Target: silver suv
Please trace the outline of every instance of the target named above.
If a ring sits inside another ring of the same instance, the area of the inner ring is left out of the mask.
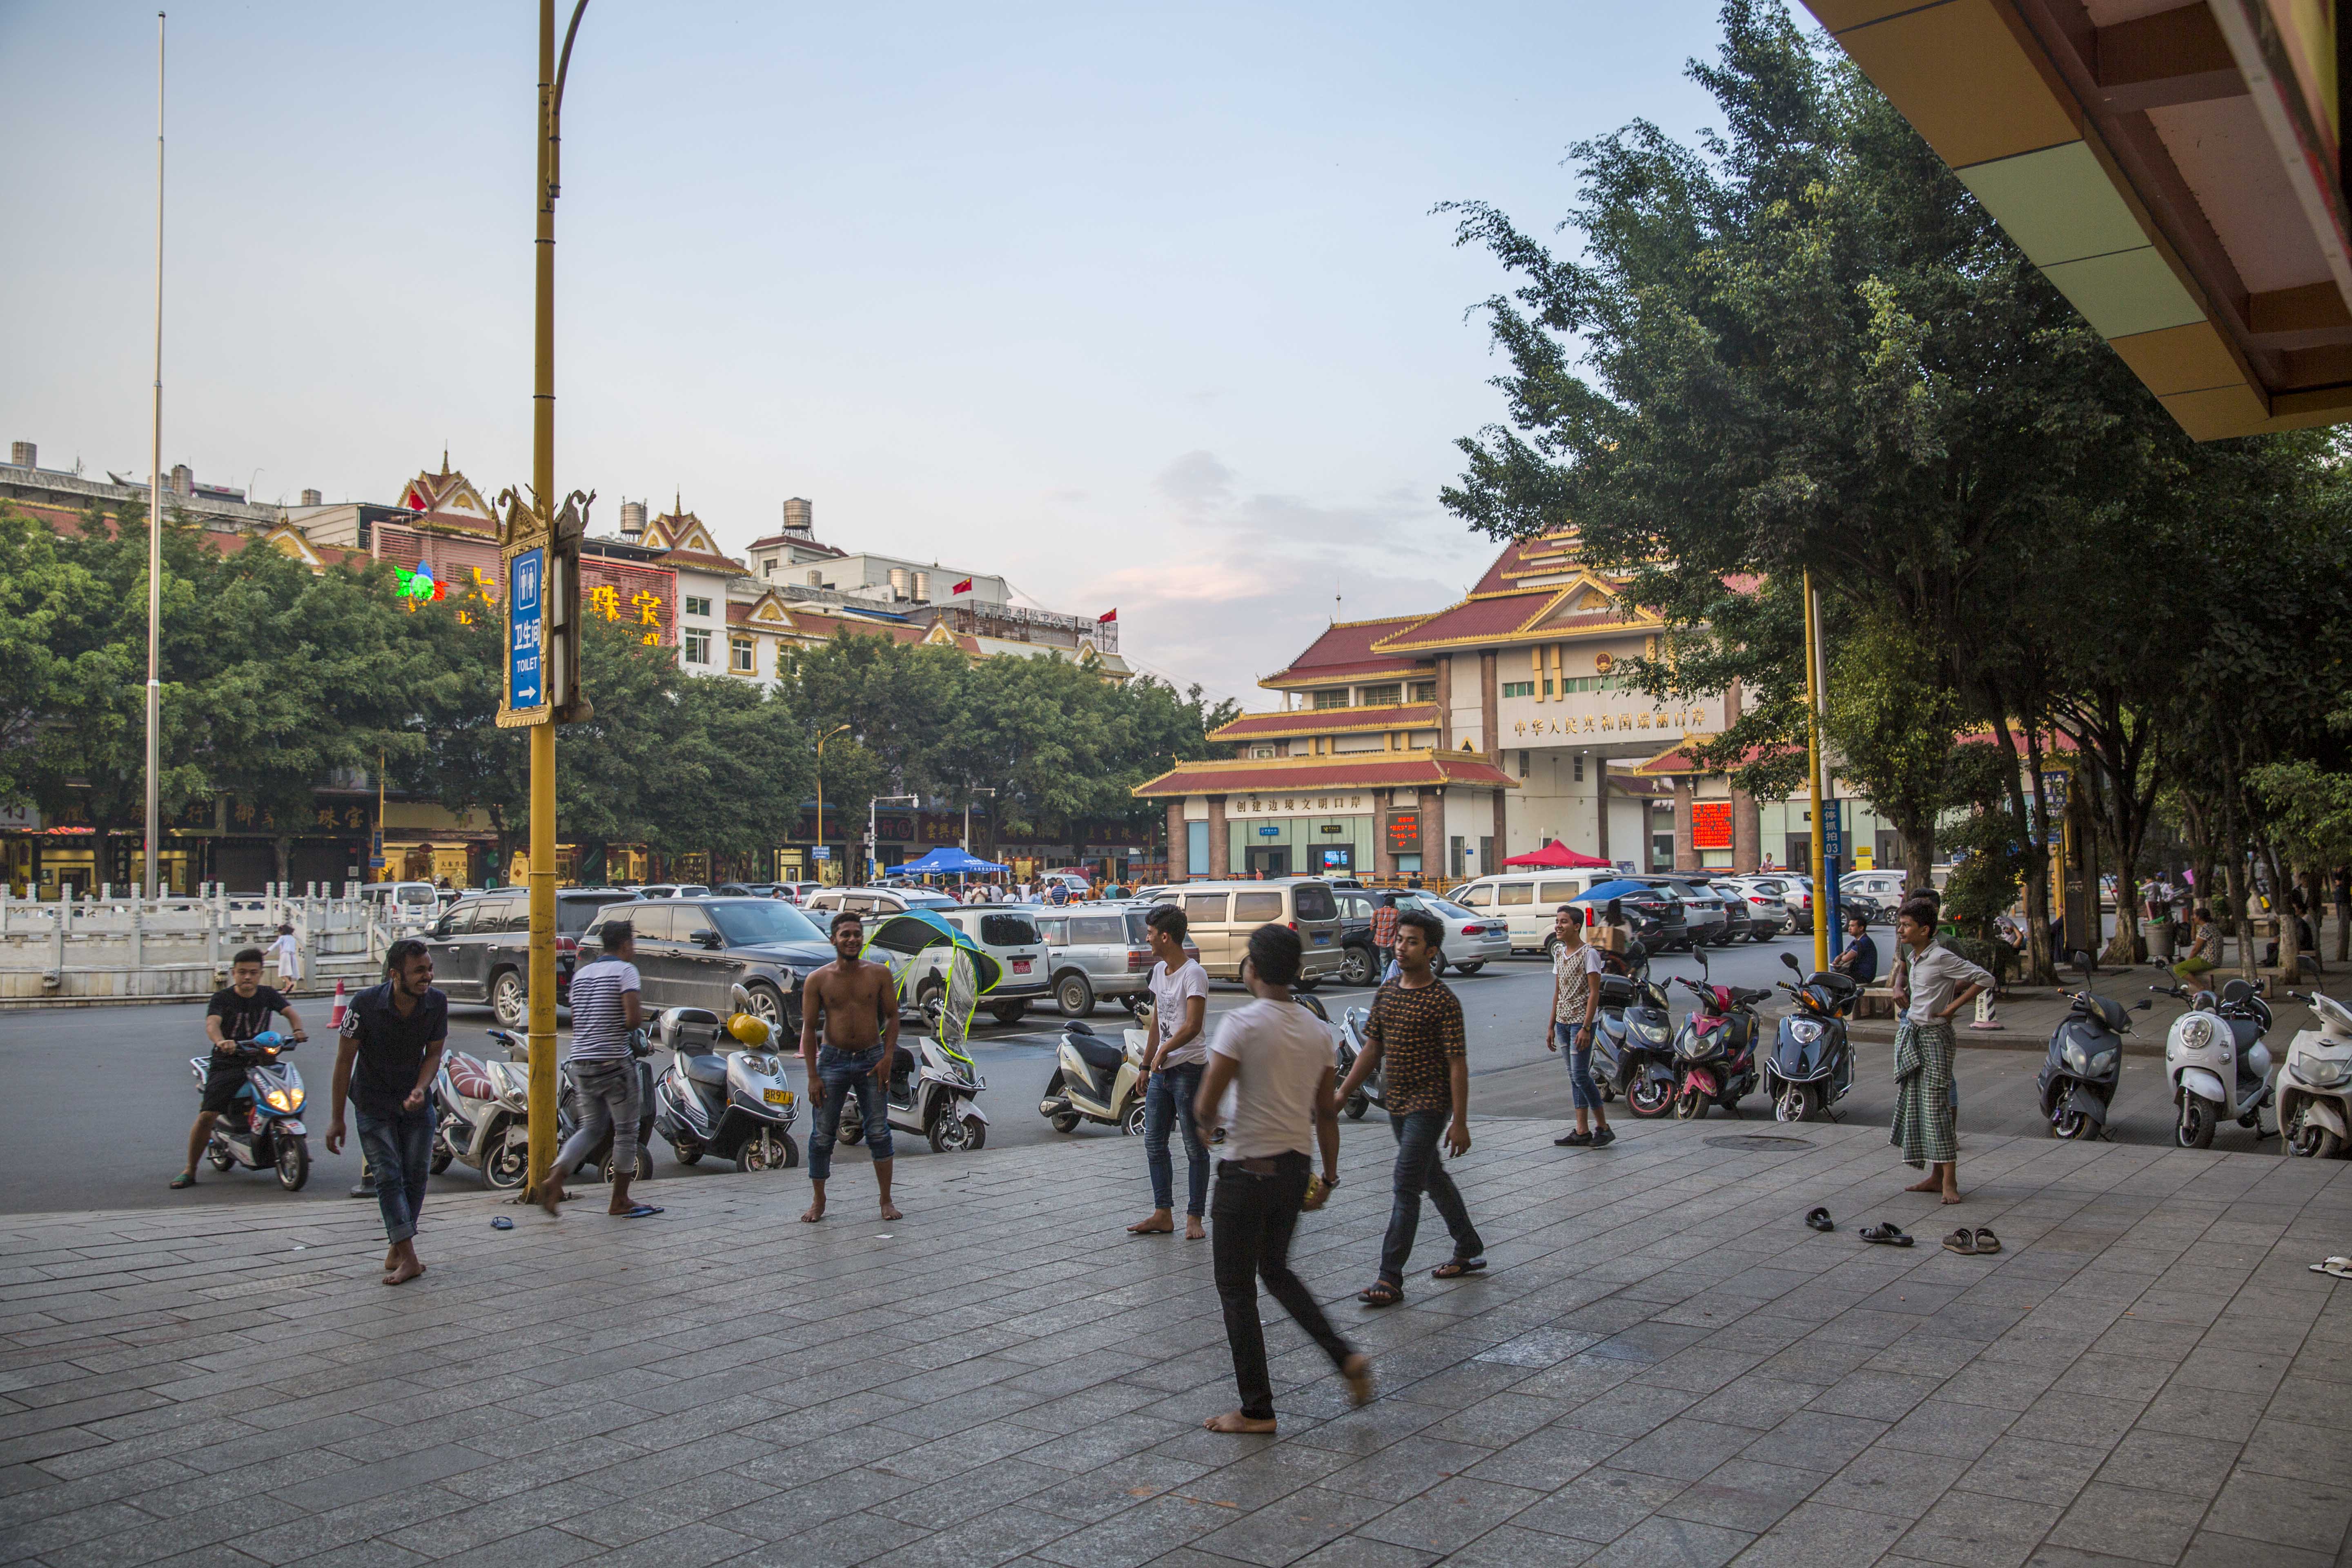
[[[1050,991],[1048,974],[1049,951],[1038,929],[1034,907],[1001,905],[958,905],[947,900],[943,905],[923,904],[922,910],[961,931],[1002,966],[999,984],[982,999],[982,1005],[1003,1026],[1019,1023],[1033,1001],[1043,1001]],[[933,950],[932,958],[943,963],[944,951]]]
[[[1131,1011],[1148,999],[1150,977],[1154,964],[1146,927],[1147,909],[1123,902],[1094,902],[1037,911],[1032,918],[1048,947],[1051,992],[1063,1014],[1081,1017],[1093,1014],[1097,999],[1113,999]],[[1188,955],[1197,958],[1198,949],[1188,940],[1184,945]]]

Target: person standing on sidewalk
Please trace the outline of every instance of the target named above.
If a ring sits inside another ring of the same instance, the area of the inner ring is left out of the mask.
[[[247,1064],[237,1057],[237,1047],[263,1033],[272,1014],[283,1015],[295,1043],[308,1040],[298,1016],[280,991],[260,984],[264,955],[259,948],[247,948],[236,952],[231,963],[231,984],[214,994],[206,1008],[205,1029],[212,1049],[197,1116],[189,1133],[186,1165],[169,1185],[177,1191],[196,1185],[195,1171],[218,1117],[232,1110],[247,1082]]]
[[[383,1284],[397,1287],[426,1271],[413,1246],[429,1173],[436,1112],[429,1091],[446,1047],[447,1005],[445,994],[432,985],[433,963],[425,943],[414,938],[393,942],[385,960],[386,982],[353,995],[346,1010],[332,1079],[331,1123],[324,1138],[328,1152],[339,1152],[344,1139],[346,1100],[355,1110],[359,1138],[375,1178],[376,1194],[388,1240]]]
[[[579,1097],[580,1122],[557,1154],[540,1201],[551,1215],[567,1196],[562,1181],[610,1131],[613,1176],[608,1212],[619,1217],[642,1218],[663,1213],[660,1207],[632,1202],[628,1192],[637,1169],[638,1132],[643,1111],[633,1037],[643,1022],[640,973],[634,963],[634,927],[630,921],[609,921],[599,929],[603,956],[575,972],[568,993],[573,1032],[570,1055]]]
[[[1433,1278],[1448,1279],[1484,1270],[1483,1245],[1456,1188],[1439,1160],[1440,1139],[1456,1159],[1469,1152],[1467,1071],[1464,1020],[1458,999],[1433,973],[1444,929],[1435,916],[1416,909],[1400,915],[1396,948],[1399,979],[1379,990],[1367,1024],[1365,1047],[1337,1095],[1342,1104],[1385,1062],[1384,1099],[1398,1147],[1392,1174],[1392,1206],[1376,1283],[1358,1295],[1366,1305],[1383,1307],[1401,1301],[1403,1272],[1412,1248],[1424,1190],[1445,1222],[1454,1243],[1454,1257],[1433,1271]]]
[[[1219,1161],[1213,1214],[1213,1265],[1241,1400],[1239,1409],[1207,1419],[1208,1429],[1228,1433],[1272,1434],[1277,1427],[1255,1281],[1262,1278],[1269,1292],[1330,1359],[1360,1407],[1372,1395],[1370,1361],[1338,1334],[1318,1303],[1287,1264],[1289,1247],[1310,1187],[1310,1142],[1320,1150],[1324,1191],[1338,1185],[1339,1123],[1335,1055],[1328,1026],[1293,1000],[1290,989],[1303,965],[1303,945],[1297,931],[1269,923],[1252,931],[1240,977],[1255,999],[1225,1016],[1211,1051],[1192,1112],[1204,1134],[1221,1122],[1228,1127],[1224,1158]]]
[[[800,1218],[809,1224],[824,1218],[831,1160],[846,1097],[855,1091],[859,1100],[863,1137],[872,1157],[877,1182],[881,1218],[893,1222],[903,1217],[890,1199],[894,1149],[887,1116],[887,1080],[898,1047],[899,1022],[896,987],[886,965],[864,962],[862,917],[846,909],[835,919],[829,935],[837,958],[803,982],[801,1056],[814,1117],[808,1153],[814,1202]]]
[[[1392,959],[1396,927],[1399,912],[1397,896],[1391,891],[1383,894],[1371,917],[1370,935],[1374,949],[1376,983],[1385,976]]]
[[[1204,968],[1183,951],[1188,920],[1175,904],[1155,906],[1146,917],[1147,938],[1156,961],[1149,979],[1154,1016],[1141,1063],[1146,1083],[1145,1150],[1155,1206],[1150,1215],[1128,1227],[1130,1235],[1172,1234],[1172,1165],[1169,1144],[1171,1123],[1181,1130],[1188,1162],[1187,1240],[1202,1240],[1210,1171],[1209,1152],[1198,1127],[1194,1106],[1208,1055],[1203,1031],[1208,987]]]
[[[1591,1056],[1600,994],[1597,978],[1605,969],[1600,950],[1584,941],[1583,912],[1573,905],[1561,905],[1556,911],[1552,958],[1555,990],[1547,1048],[1562,1052],[1570,1072],[1575,1116],[1575,1131],[1554,1140],[1558,1147],[1605,1147],[1616,1140],[1591,1071]]]
[[[1913,898],[1903,906],[1896,921],[1897,956],[1889,979],[1901,1014],[1894,1053],[1897,1094],[1890,1139],[1910,1166],[1929,1166],[1927,1176],[1906,1191],[1941,1192],[1945,1205],[1961,1202],[1957,1173],[1954,1016],[1994,981],[1990,973],[1936,941],[1937,906],[1927,899]]]
[[[275,963],[277,988],[283,992],[297,988],[300,978],[300,945],[291,924],[281,924],[269,950]]]

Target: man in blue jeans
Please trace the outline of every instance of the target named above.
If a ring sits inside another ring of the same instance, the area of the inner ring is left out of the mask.
[[[1615,1140],[1590,1068],[1599,999],[1598,979],[1604,968],[1601,950],[1586,942],[1582,910],[1573,905],[1561,905],[1556,912],[1553,948],[1555,998],[1548,1049],[1564,1050],[1570,1075],[1576,1129],[1554,1141],[1560,1147],[1605,1147]]]
[[[1392,1205],[1377,1281],[1358,1296],[1368,1306],[1383,1307],[1402,1301],[1402,1280],[1413,1246],[1424,1191],[1445,1222],[1454,1244],[1453,1257],[1433,1271],[1433,1279],[1451,1279],[1485,1270],[1483,1243],[1451,1178],[1438,1159],[1440,1139],[1454,1158],[1466,1154],[1472,1143],[1467,1124],[1468,1083],[1463,1016],[1458,1001],[1433,973],[1444,929],[1434,915],[1414,909],[1398,918],[1395,952],[1400,978],[1380,988],[1367,1026],[1365,1047],[1337,1095],[1342,1105],[1371,1073],[1383,1068],[1384,1099],[1398,1147],[1392,1176]]]
[[[887,1115],[887,1081],[898,1047],[899,1026],[897,993],[887,965],[864,962],[862,918],[846,910],[835,918],[829,935],[837,958],[808,977],[802,990],[801,1057],[815,1121],[809,1145],[809,1170],[814,1200],[800,1218],[808,1224],[822,1221],[826,1210],[826,1184],[845,1099],[853,1091],[858,1096],[865,1141],[875,1163],[882,1218],[892,1222],[903,1216],[891,1201],[893,1144]],[[824,1045],[819,1047],[821,1016]]]
[[[436,1112],[430,1095],[446,1044],[447,1008],[446,995],[431,984],[435,970],[424,942],[404,939],[392,943],[385,960],[386,982],[352,996],[342,1022],[332,1078],[331,1122],[323,1141],[328,1152],[339,1152],[344,1139],[347,1099],[356,1112],[358,1135],[375,1179],[375,1192],[390,1246],[384,1260],[384,1285],[401,1285],[426,1271],[415,1252],[414,1239],[428,1179]]]
[[[1205,970],[1184,951],[1188,917],[1172,903],[1154,907],[1146,917],[1147,936],[1156,961],[1149,981],[1153,1003],[1150,1038],[1144,1048],[1141,1066],[1146,1083],[1146,1152],[1155,1206],[1151,1215],[1127,1228],[1131,1235],[1172,1234],[1172,1165],[1169,1144],[1171,1125],[1181,1130],[1188,1163],[1187,1240],[1202,1240],[1210,1161],[1195,1121],[1194,1104],[1208,1056],[1203,1028],[1208,989]]]

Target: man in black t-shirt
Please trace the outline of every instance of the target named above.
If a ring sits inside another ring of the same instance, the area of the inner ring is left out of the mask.
[[[231,965],[231,985],[214,994],[206,1009],[205,1026],[212,1051],[199,1110],[189,1137],[186,1165],[170,1184],[176,1190],[195,1185],[195,1170],[218,1116],[230,1110],[246,1082],[246,1063],[236,1055],[236,1047],[265,1032],[271,1013],[284,1015],[292,1038],[299,1043],[308,1038],[297,1015],[280,992],[260,984],[265,954],[257,947],[237,952]]]
[[[399,1286],[425,1272],[413,1244],[428,1178],[436,1117],[430,1091],[446,1046],[447,1005],[445,994],[432,986],[433,963],[424,942],[407,938],[392,943],[386,956],[386,983],[352,996],[343,1022],[332,1081],[331,1121],[324,1140],[328,1152],[338,1152],[344,1137],[346,1100],[355,1109],[358,1133],[374,1179],[388,1240],[383,1284]]]

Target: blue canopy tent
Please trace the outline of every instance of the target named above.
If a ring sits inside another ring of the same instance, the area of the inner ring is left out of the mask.
[[[1652,884],[1630,879],[1620,879],[1595,885],[1581,895],[1578,901],[1603,903],[1612,899],[1620,898],[1637,892],[1656,891]]]
[[[895,875],[962,874],[1001,873],[1009,870],[1008,866],[978,858],[958,847],[940,847],[919,858],[890,868]]]

